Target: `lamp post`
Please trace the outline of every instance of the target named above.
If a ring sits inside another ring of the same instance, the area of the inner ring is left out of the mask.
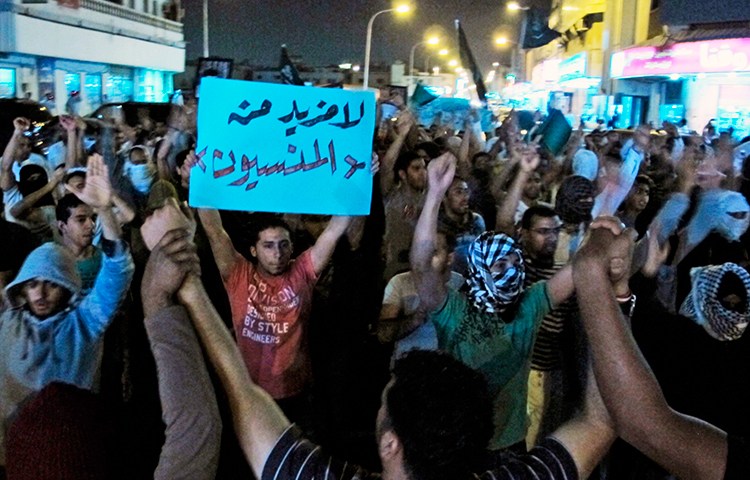
[[[209,36],[208,27],[208,0],[204,0],[202,5],[203,9],[203,57],[209,57],[209,43],[208,34]]]
[[[517,78],[524,78],[525,62],[522,59],[523,55],[520,44],[510,40],[504,36],[500,36],[495,39],[495,43],[500,46],[513,45],[511,52],[511,69],[517,76]],[[519,9],[528,9],[526,6],[526,8],[520,7]]]
[[[418,46],[427,44],[434,45],[438,44],[440,40],[438,37],[432,37],[428,39],[417,43],[413,45],[410,51],[409,73],[412,77],[414,74],[414,61],[415,51]]]
[[[370,17],[367,27],[366,39],[365,60],[364,69],[363,88],[368,90],[369,82],[369,76],[370,56],[373,24],[376,17],[381,14],[396,11],[394,12],[404,13],[409,11],[409,5],[402,5],[395,8],[385,9],[377,12]]]

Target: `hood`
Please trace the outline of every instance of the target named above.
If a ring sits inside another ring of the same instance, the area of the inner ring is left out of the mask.
[[[22,288],[23,283],[35,278],[51,282],[61,286],[70,292],[72,297],[79,295],[81,288],[81,281],[76,266],[76,261],[72,253],[68,249],[51,242],[42,245],[30,253],[23,264],[16,278],[6,287],[5,292],[13,307],[23,305]]]

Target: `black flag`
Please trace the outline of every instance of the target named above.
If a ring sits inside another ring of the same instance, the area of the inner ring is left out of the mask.
[[[521,43],[521,48],[528,49],[537,48],[547,44],[561,36],[559,32],[549,28],[549,16],[547,12],[537,7],[530,7],[526,12],[525,21],[522,28]]]
[[[471,71],[472,78],[476,86],[476,90],[479,100],[486,105],[486,93],[487,91],[483,79],[482,74],[477,65],[469,46],[467,39],[458,19],[456,19],[455,23],[457,31],[459,47],[459,52],[462,65]]]
[[[299,85],[304,85],[304,83],[299,76],[298,72],[288,55],[286,45],[282,45],[281,56],[279,68],[281,74],[281,78],[284,84]]]

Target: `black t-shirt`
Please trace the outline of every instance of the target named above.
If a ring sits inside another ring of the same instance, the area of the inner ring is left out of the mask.
[[[317,479],[340,480],[376,480],[381,478],[379,473],[371,473],[356,465],[341,461],[325,454],[319,447],[303,437],[300,429],[291,425],[278,440],[264,467],[261,480],[308,480]],[[486,472],[478,476],[478,480],[578,480],[578,473],[574,461],[563,445],[551,438],[547,438],[525,455],[509,455],[506,462],[500,467],[490,472]]]
[[[724,480],[746,480],[750,478],[750,443],[741,437],[730,435],[728,437],[728,444],[727,463],[724,478]]]

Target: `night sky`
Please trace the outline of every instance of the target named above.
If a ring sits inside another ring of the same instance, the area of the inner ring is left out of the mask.
[[[345,62],[363,63],[367,22],[371,15],[380,10],[391,8],[391,3],[385,0],[362,1],[348,0],[209,0],[210,55],[233,58],[237,62],[246,61],[254,65],[278,66],[281,44],[286,43],[291,54],[298,57],[301,63],[312,66],[337,64]],[[454,18],[460,19],[474,54],[482,70],[487,72],[492,62],[509,63],[508,48],[497,48],[493,42],[497,33],[501,32],[516,40],[521,16],[516,12],[506,12],[504,0],[413,0],[416,10],[403,17],[393,13],[386,13],[377,17],[374,24],[371,58],[373,63],[401,60],[408,65],[410,48],[423,39],[427,29],[435,24],[449,34],[449,41],[455,44]],[[202,0],[182,0],[186,13],[184,21],[188,60],[202,56]],[[425,46],[416,49],[415,65],[422,68],[425,61]],[[431,66],[438,60],[432,59]]]

